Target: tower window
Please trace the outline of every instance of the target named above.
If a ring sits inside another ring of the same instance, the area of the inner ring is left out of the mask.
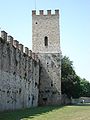
[[[44,41],[44,45],[47,46],[48,46],[48,38],[49,37],[45,36]]]

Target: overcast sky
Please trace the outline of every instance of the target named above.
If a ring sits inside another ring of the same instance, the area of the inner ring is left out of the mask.
[[[50,9],[51,9],[53,13],[55,9],[59,9],[60,11],[60,23],[61,47],[62,53],[70,58],[73,62],[74,68],[76,72],[81,78],[85,78],[90,81],[90,0],[36,0],[36,6],[35,4],[35,0],[0,0],[0,24],[1,30],[5,30],[9,35],[11,35],[21,43],[30,48],[31,50],[32,42],[32,18],[31,14],[32,9],[35,9],[35,5],[37,11],[41,9],[45,10]]]

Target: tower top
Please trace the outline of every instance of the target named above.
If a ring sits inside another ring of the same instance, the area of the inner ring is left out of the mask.
[[[37,14],[36,10],[33,10],[32,13],[32,43],[33,47],[32,45],[33,52],[38,53],[59,53],[60,51],[60,36],[59,21],[59,10],[55,10],[55,11],[53,14],[51,10],[47,10],[47,12],[45,15],[44,10],[39,10],[39,14]]]
[[[51,10],[47,10],[47,14],[44,14],[44,10],[39,10],[39,16],[40,15],[59,15],[59,11],[60,10],[56,9],[54,14],[50,13],[53,12]],[[32,16],[35,15],[38,15],[38,14],[36,14],[36,10],[32,10]]]

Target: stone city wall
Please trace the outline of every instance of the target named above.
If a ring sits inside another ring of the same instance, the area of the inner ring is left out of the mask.
[[[38,104],[38,95],[39,77],[39,61],[37,55],[30,50],[26,47],[25,46],[25,51],[23,51],[24,46],[17,41],[18,40],[13,40],[13,37],[11,36],[7,36],[7,34],[5,31],[1,31],[0,44],[0,111],[8,110],[12,110],[22,108],[26,108],[39,105]]]

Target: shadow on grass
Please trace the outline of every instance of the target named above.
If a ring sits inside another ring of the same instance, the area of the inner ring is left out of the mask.
[[[35,117],[36,116],[43,115],[44,114],[52,111],[55,110],[62,108],[64,106],[46,106],[44,107],[38,107],[27,109],[25,109],[13,111],[1,112],[0,115],[0,120],[21,120],[25,119],[26,120],[26,118],[31,119]]]

